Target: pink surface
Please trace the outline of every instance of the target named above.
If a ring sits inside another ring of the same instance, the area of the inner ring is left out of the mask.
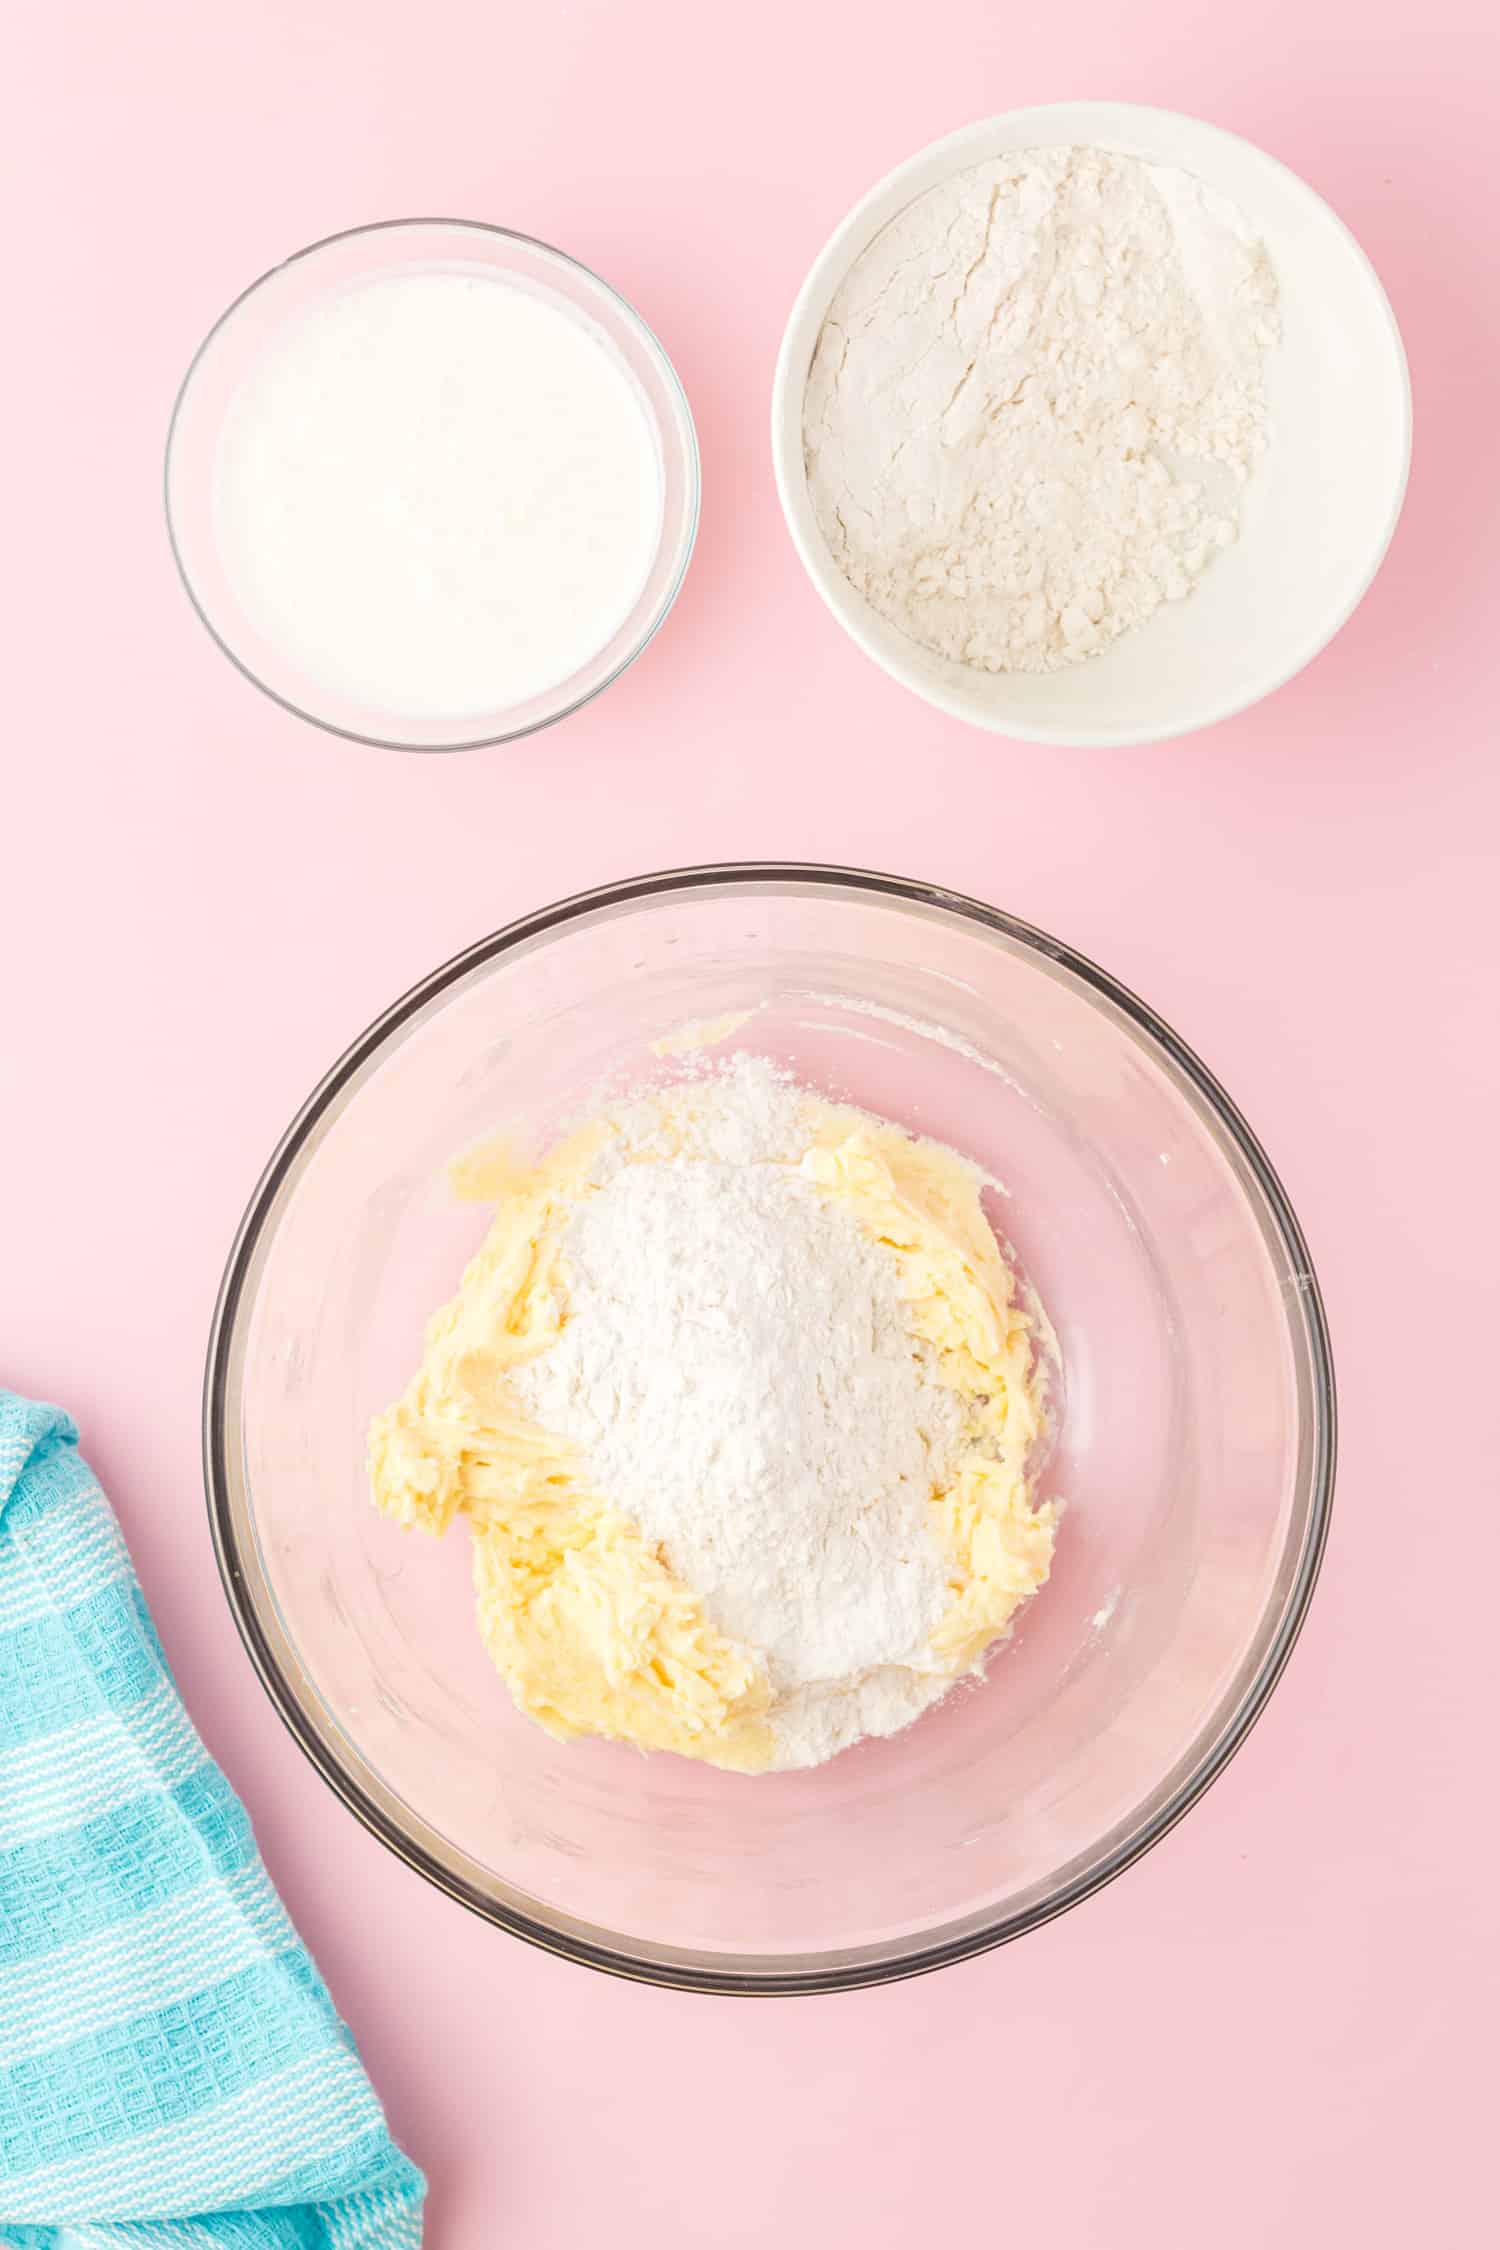
[[[72,1407],[121,1513],[185,1695],[252,1811],[269,1861],[357,2033],[402,2139],[432,2175],[435,2250],[835,2243],[904,2250],[940,2231],[1037,2234],[1059,2250],[1211,2234],[1221,2250],[1342,2234],[1371,2246],[1457,2231],[1487,2189],[1494,1948],[1489,1893],[1495,1450],[1471,1409],[1492,1394],[1497,771],[1494,753],[1496,34],[1479,9],[1435,0],[1399,30],[1346,0],[1275,0],[1239,22],[1177,0],[1020,14],[961,0],[936,13],[772,0],[744,18],[682,0],[528,8],[275,0],[244,8],[19,0],[8,15],[4,143],[11,170],[8,724],[0,911],[5,973],[0,1375]],[[933,877],[1016,910],[1092,953],[1155,1004],[1221,1075],[1267,1143],[1306,1225],[1328,1298],[1345,1413],[1339,1500],[1325,1578],[1286,1680],[1232,1770],[1156,1854],[1093,1902],[1017,1946],[929,1980],[848,1997],[751,2007],[618,1985],[523,1949],[423,1888],[343,1814],[281,1732],[234,1637],[211,1563],[196,1447],[201,1350],[224,1252],[259,1165],[313,1079],[372,1013],[448,952],[552,896],[656,865],[759,855],[829,858]],[[1389,562],[1356,619],[1309,672],[1256,712],[1179,746],[1108,754],[1023,750],[927,712],[857,655],[801,576],[779,521],[766,450],[766,399],[781,324],[806,265],[845,206],[898,158],[988,108],[1096,92],[1194,110],[1264,143],[1327,194],[1373,255],[1406,332],[1419,416],[1412,492]],[[255,695],[209,643],[175,584],[159,514],[160,449],[174,387],[204,328],[241,285],[294,246],[357,220],[431,210],[493,218],[557,241],[635,300],[678,360],[704,449],[705,525],[682,602],[645,659],[589,711],[510,750],[424,761],[323,739]]]

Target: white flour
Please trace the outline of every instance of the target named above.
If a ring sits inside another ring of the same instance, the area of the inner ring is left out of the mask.
[[[821,529],[844,574],[881,614],[922,645],[986,671],[1047,672],[1087,656],[1187,591],[1213,555],[1237,537],[1238,491],[1266,440],[1263,356],[1277,334],[1274,279],[1263,249],[1235,209],[1184,172],[1083,148],[1026,152],[959,172],[906,207],[861,255],[834,297],[812,361],[803,413],[808,487]]]
[[[929,1373],[901,1306],[894,1261],[850,1217],[776,1162],[793,1141],[796,1100],[765,1064],[742,1059],[712,1081],[681,1152],[664,1161],[622,1164],[576,1215],[565,1243],[571,1278],[569,1318],[557,1343],[515,1378],[528,1412],[586,1453],[599,1489],[638,1524],[725,1632],[763,1651],[781,1704],[775,1718],[780,1766],[813,1764],[864,1734],[895,1732],[950,1686],[925,1653],[948,1599],[943,1555],[928,1522],[930,1496],[961,1430],[960,1405]],[[647,1104],[627,1136],[638,1151],[652,1145],[657,1120]]]

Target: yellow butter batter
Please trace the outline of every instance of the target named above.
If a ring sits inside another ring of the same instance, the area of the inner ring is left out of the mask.
[[[532,1167],[493,1147],[454,1165],[457,1190],[495,1203],[494,1220],[455,1297],[429,1323],[421,1365],[400,1400],[371,1424],[370,1471],[376,1506],[400,1523],[440,1533],[460,1514],[471,1531],[479,1624],[491,1656],[521,1709],[562,1739],[592,1733],[756,1773],[776,1762],[773,1696],[762,1653],[717,1631],[696,1595],[607,1495],[593,1489],[585,1461],[527,1417],[507,1379],[519,1365],[550,1348],[568,1317],[567,1225],[608,1162],[662,1161],[691,1133],[691,1089],[657,1097],[656,1133],[642,1146],[626,1140],[619,1112],[607,1112]],[[806,1099],[800,1153],[785,1158],[892,1254],[914,1336],[930,1349],[935,1376],[963,1402],[965,1428],[944,1488],[932,1494],[932,1528],[946,1560],[950,1599],[929,1650],[934,1671],[954,1676],[974,1668],[1050,1570],[1056,1506],[1033,1504],[1032,1478],[1045,1430],[1045,1366],[1036,1330],[981,1207],[982,1176],[958,1155],[853,1110]]]

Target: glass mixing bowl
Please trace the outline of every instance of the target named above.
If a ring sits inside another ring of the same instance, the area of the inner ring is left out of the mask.
[[[272,1159],[235,1243],[214,1324],[205,1397],[211,1516],[229,1600],[259,1673],[304,1751],[366,1826],[439,1887],[515,1934],[598,1968],[683,1988],[774,1994],[855,1986],[930,1969],[1018,1935],[1094,1891],[1165,1832],[1227,1762],[1275,1684],[1310,1599],[1328,1519],[1334,1463],[1334,1384],[1320,1299],[1296,1218],[1251,1132],[1203,1066],[1141,1002],[1061,944],[984,906],[914,882],[820,867],[741,866],[662,874],[585,895],[516,923],[438,970],[373,1024],[314,1092]],[[1067,1499],[1053,1576],[988,1669],[901,1736],[858,1746],[817,1771],[748,1778],[604,1742],[557,1743],[517,1713],[480,1647],[462,1528],[435,1544],[379,1519],[366,1495],[365,1423],[413,1371],[425,1316],[450,1295],[487,1215],[449,1198],[444,1166],[463,1147],[497,1132],[544,1140],[606,1080],[640,1082],[675,1068],[650,1050],[674,1026],[755,1010],[726,1044],[772,1054],[812,1084],[959,1146],[1006,1183],[995,1217],[1053,1315],[1065,1369],[1065,1404],[1046,1488]]]

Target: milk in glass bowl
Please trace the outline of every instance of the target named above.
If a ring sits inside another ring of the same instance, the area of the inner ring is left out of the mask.
[[[361,228],[311,247],[262,278],[220,319],[191,366],[174,413],[167,454],[167,508],[174,550],[194,605],[233,662],[277,701],[330,730],[391,748],[450,749],[509,739],[561,718],[613,680],[650,640],[681,585],[697,524],[698,459],[690,410],[665,352],[632,309],[597,277],[556,250],[501,229],[456,221],[413,221]]]

